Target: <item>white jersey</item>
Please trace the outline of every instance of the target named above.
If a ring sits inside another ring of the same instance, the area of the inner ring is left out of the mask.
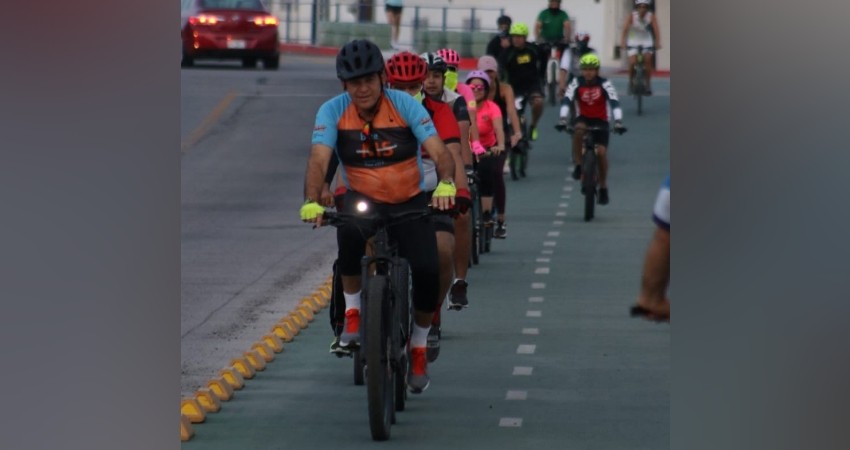
[[[631,24],[628,30],[627,41],[627,46],[637,46],[635,45],[651,46],[653,41],[652,30],[652,21],[653,13],[649,10],[642,19],[638,11],[633,11],[632,13]]]

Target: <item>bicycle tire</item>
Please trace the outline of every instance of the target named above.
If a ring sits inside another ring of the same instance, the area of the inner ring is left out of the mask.
[[[365,381],[365,363],[363,357],[360,353],[359,349],[352,351],[353,363],[353,376],[355,385],[364,385]]]
[[[510,150],[509,157],[509,168],[511,179],[515,181],[519,179],[517,165],[518,167],[519,150],[515,147]]]
[[[409,338],[411,330],[411,304],[410,289],[412,282],[409,262],[400,257],[393,267],[394,306],[394,310],[397,314],[398,332],[398,339],[393,342],[393,351],[396,356],[394,387],[395,411],[404,411],[407,397],[406,380],[408,361],[404,344]]]
[[[595,151],[586,149],[582,159],[582,193],[585,197],[584,217],[584,221],[589,221],[593,219],[596,200],[596,156]]]
[[[365,302],[366,321],[366,340],[365,344],[366,362],[369,372],[366,378],[368,408],[370,429],[373,440],[380,441],[387,440],[390,436],[390,430],[394,408],[393,390],[394,386],[394,372],[391,366],[392,335],[390,331],[391,323],[389,311],[389,279],[384,275],[376,275],[369,280]]]
[[[470,223],[469,227],[471,235],[471,239],[470,243],[471,247],[470,256],[472,264],[479,265],[480,257],[479,252],[480,248],[478,244],[478,236],[479,232],[478,225],[481,216],[480,199],[477,188],[477,185],[472,192],[472,207],[470,211]]]
[[[642,99],[644,95],[646,86],[646,81],[645,74],[643,66],[643,61],[641,58],[636,64],[634,90],[634,94],[636,98],[637,108],[637,113],[639,116],[642,115]]]
[[[547,68],[547,72],[549,76],[547,82],[549,100],[550,106],[554,106],[557,104],[556,97],[557,90],[558,80],[559,61],[550,58]],[[554,64],[550,63],[555,60]]]

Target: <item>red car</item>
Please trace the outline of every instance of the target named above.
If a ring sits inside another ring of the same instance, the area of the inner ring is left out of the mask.
[[[181,67],[188,67],[194,64],[195,59],[240,59],[244,67],[255,67],[258,59],[263,61],[264,68],[276,70],[279,66],[280,49],[278,25],[278,20],[260,0],[183,0],[182,11],[182,54]]]

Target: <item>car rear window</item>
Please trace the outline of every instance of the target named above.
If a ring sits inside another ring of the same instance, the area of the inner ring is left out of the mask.
[[[202,8],[213,9],[231,9],[254,10],[266,10],[260,0],[201,0],[200,4]]]

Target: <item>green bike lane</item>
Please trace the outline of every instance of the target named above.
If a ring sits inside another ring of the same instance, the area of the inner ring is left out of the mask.
[[[637,116],[632,98],[622,98],[628,134],[610,136],[610,205],[598,206],[595,220],[586,224],[582,219],[583,200],[577,182],[569,178],[568,135],[554,132],[555,110],[548,106],[541,122],[540,138],[534,145],[527,179],[507,182],[508,239],[493,241],[492,249],[468,272],[470,307],[460,312],[443,312],[443,341],[439,359],[429,366],[432,384],[422,395],[410,395],[388,442],[372,442],[368,425],[365,386],[354,386],[351,359],[333,357],[326,352],[332,336],[326,308],[271,362],[216,412],[207,414],[205,422],[193,425],[195,436],[181,445],[183,449],[373,448],[377,446],[408,449],[457,448],[661,449],[669,447],[670,404],[670,327],[628,317],[628,308],[636,296],[644,254],[652,232],[651,209],[658,188],[669,167],[669,80],[654,81],[655,97],[644,100],[644,115]],[[614,78],[619,91],[624,92],[624,79]]]

